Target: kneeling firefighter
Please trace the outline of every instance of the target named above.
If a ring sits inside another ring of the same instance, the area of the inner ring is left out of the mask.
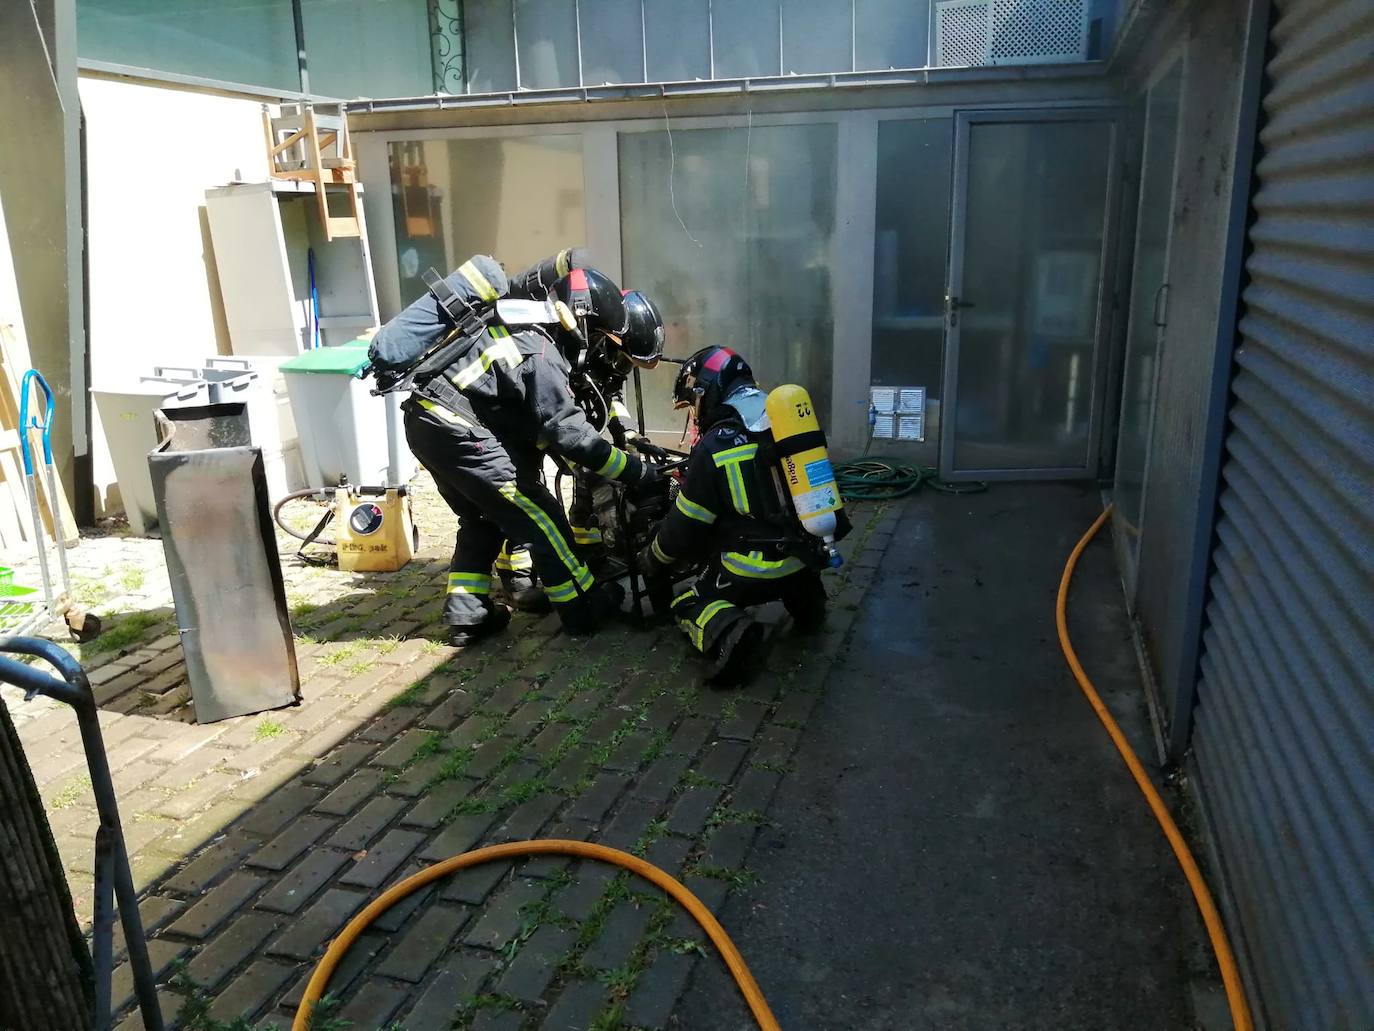
[[[502,300],[510,284],[496,260],[477,255],[446,279],[427,273],[428,292],[384,326],[373,340],[370,356],[380,391],[411,390],[403,409],[407,440],[414,454],[434,476],[439,492],[460,519],[444,613],[455,646],[465,645],[507,626],[509,612],[491,602],[491,571],[504,539],[528,544],[533,565],[568,633],[589,634],[621,602],[618,585],[598,584],[574,550],[565,512],[542,482],[543,455],[547,453],[632,485],[652,482],[658,472],[600,437],[576,403],[569,383],[573,364],[581,361],[588,342],[624,332],[626,317],[620,290],[604,276],[590,269],[573,270],[556,293],[570,302]]]
[[[708,347],[692,355],[682,366],[674,386],[674,407],[690,409],[698,432],[675,503],[638,559],[647,578],[663,578],[674,565],[707,557],[705,567],[692,588],[672,599],[671,614],[708,662],[707,679],[729,683],[740,679],[761,643],[763,628],[748,615],[746,607],[780,599],[799,630],[812,633],[823,625],[827,596],[818,571],[841,561],[832,545],[850,530],[829,471],[824,439],[803,389],[783,386],[767,396],[756,384],[750,367],[740,355],[724,347]],[[785,484],[779,467],[788,470]]]

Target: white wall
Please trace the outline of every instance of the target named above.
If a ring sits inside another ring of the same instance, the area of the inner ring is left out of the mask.
[[[106,79],[82,77],[78,88],[87,124],[87,166],[91,381],[93,389],[109,388],[160,363],[177,363],[230,350],[204,211],[206,189],[236,180],[263,181],[268,173],[260,103]],[[103,430],[93,412],[93,470],[97,515],[119,510],[117,489]]]

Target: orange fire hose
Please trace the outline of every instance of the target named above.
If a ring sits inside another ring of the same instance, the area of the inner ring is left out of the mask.
[[[1236,1031],[1253,1031],[1252,1019],[1235,959],[1221,918],[1206,882],[1182,834],[1137,756],[1086,674],[1070,641],[1067,624],[1067,602],[1070,583],[1080,556],[1110,516],[1113,506],[1108,506],[1078,542],[1067,560],[1058,590],[1056,617],[1059,640],[1065,658],[1078,684],[1111,738],[1160,825],[1186,877],[1205,925],[1218,962]]]
[[[686,909],[710,937],[736,981],[761,1031],[780,1031],[780,1027],[743,958],[719,922],[691,891],[665,872],[636,856],[607,846],[571,840],[544,839],[489,846],[446,859],[419,872],[391,887],[355,916],[329,946],[310,979],[292,1025],[293,1031],[308,1031],[311,1012],[327,986],[335,969],[357,937],[388,908],[427,884],[456,871],[489,862],[545,854],[571,855],[611,863],[622,867],[656,885]]]

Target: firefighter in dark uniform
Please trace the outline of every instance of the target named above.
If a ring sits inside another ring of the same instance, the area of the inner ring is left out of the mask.
[[[542,482],[545,453],[632,486],[653,480],[655,469],[607,441],[589,424],[570,390],[571,367],[586,346],[624,338],[627,320],[621,290],[594,269],[575,269],[555,282],[552,291],[576,317],[575,326],[506,326],[497,318],[439,374],[428,378],[405,404],[405,429],[412,451],[435,478],[437,489],[460,519],[444,612],[454,646],[463,646],[506,627],[510,613],[491,600],[491,573],[504,539],[528,545],[532,565],[568,633],[589,634],[621,601],[617,584],[598,585],[575,549],[565,512]],[[474,258],[457,271],[481,302],[494,304],[503,293],[504,280],[493,261],[479,267]]]
[[[605,413],[594,422],[604,421],[613,444],[621,448],[633,448],[641,454],[652,454],[658,451],[642,434],[642,427],[637,427],[625,402],[626,382],[636,366],[649,371],[657,366],[662,356],[664,339],[663,323],[658,309],[649,298],[638,290],[624,293],[628,327],[616,345],[596,348],[589,353],[581,383],[574,382],[575,393],[582,389],[596,394],[591,405]],[[604,559],[603,537],[596,509],[596,489],[605,480],[584,468],[573,469],[573,487],[569,515],[574,540],[594,566]]]
[[[594,428],[608,430],[612,444],[623,450],[653,448],[638,432],[623,398],[627,381],[634,368],[653,369],[662,356],[664,333],[661,315],[651,300],[640,291],[627,291],[622,294],[627,316],[623,333],[607,333],[591,344],[570,381],[574,394]],[[603,539],[595,507],[597,486],[607,481],[589,470],[575,465],[569,467],[573,478],[572,498],[568,513],[575,552],[595,571],[604,559]],[[536,582],[527,546],[505,541],[494,564],[506,596],[517,609],[536,612],[549,610],[550,601]],[[555,293],[556,284],[573,270],[590,268],[584,250],[570,247],[512,277],[508,296],[542,300]]]
[[[662,577],[676,564],[706,559],[706,566],[693,587],[673,599],[672,616],[708,661],[707,678],[722,683],[738,682],[761,643],[764,630],[747,613],[747,607],[780,599],[800,631],[813,632],[823,626],[827,596],[818,571],[800,557],[803,531],[792,525],[773,479],[764,393],[756,386],[751,369],[741,356],[724,347],[708,347],[691,356],[682,366],[674,386],[674,407],[690,409],[698,432],[675,503],[638,559],[647,577]]]

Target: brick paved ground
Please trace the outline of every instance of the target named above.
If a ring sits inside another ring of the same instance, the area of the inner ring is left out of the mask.
[[[587,642],[561,636],[554,618],[517,617],[510,634],[459,655],[443,644],[437,603],[453,521],[423,493],[420,520],[428,541],[422,559],[396,575],[356,576],[285,562],[303,683],[302,705],[201,727],[191,721],[158,542],[96,539],[71,552],[84,595],[111,618],[103,640],[79,650],[106,711],[102,717],[155,964],[163,981],[178,969],[209,1006],[201,1028],[242,1017],[256,1026],[284,1026],[324,945],[371,896],[424,865],[482,844],[547,835],[597,841],[637,852],[682,879],[713,910],[733,891],[750,891],[749,850],[798,738],[850,629],[870,571],[890,539],[894,516],[871,508],[854,511],[857,530],[843,548],[853,559],[832,581],[828,630],[816,639],[793,637],[779,611],[763,610],[775,633],[767,669],[742,691],[707,689],[678,631],[615,625]],[[649,886],[595,864],[543,858],[463,872],[392,909],[356,945],[331,985],[340,1018],[356,1028],[566,1029],[670,1026],[674,1005],[705,950],[697,929]],[[71,713],[3,691],[41,785],[79,910],[87,911],[94,818]],[[121,964],[115,976],[116,1005],[131,1004],[130,972]],[[186,998],[165,987],[163,1008],[173,1020]],[[141,1027],[134,1013],[120,1027]]]

